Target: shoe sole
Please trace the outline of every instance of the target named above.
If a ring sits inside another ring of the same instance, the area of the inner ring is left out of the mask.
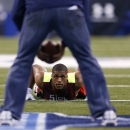
[[[12,121],[0,121],[0,127],[1,125],[5,125],[12,126],[13,125]]]
[[[105,120],[100,124],[103,126],[117,126],[117,120]]]

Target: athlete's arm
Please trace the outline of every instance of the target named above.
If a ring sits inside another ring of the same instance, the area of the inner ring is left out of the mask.
[[[79,91],[83,84],[82,76],[79,70],[80,69],[76,69],[75,76],[75,92],[77,97]]]
[[[32,88],[33,88],[34,84],[35,82],[37,86],[41,89],[42,89],[44,74],[45,71],[46,73],[46,69],[41,66],[37,64],[36,64],[32,66],[32,72],[30,78],[29,87]]]
[[[32,64],[32,68],[29,82],[29,86],[27,90],[26,100],[35,100],[32,94],[32,90],[35,83],[36,83],[36,84],[42,91],[42,85],[43,87],[42,83],[43,85],[44,72],[46,72],[46,69],[45,69],[41,66],[37,64],[33,65]]]

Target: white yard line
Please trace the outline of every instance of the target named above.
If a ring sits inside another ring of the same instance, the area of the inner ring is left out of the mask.
[[[0,87],[4,87],[5,85],[6,84],[1,84]]]
[[[6,84],[1,84],[0,87],[4,87],[5,85]]]
[[[97,58],[98,63],[99,63],[102,68],[130,68],[130,58],[128,57],[114,57],[110,58],[106,57],[107,58]],[[64,57],[66,56],[62,57],[62,59],[52,64],[48,64],[44,62],[43,62],[36,57],[34,61],[34,64],[39,64],[47,68],[52,68],[55,64],[59,63],[63,63],[64,64],[68,67],[73,67],[71,68],[75,67],[74,68],[78,66],[78,65],[74,57]],[[6,55],[0,55],[0,67],[8,68],[12,65],[14,60],[16,56],[17,55],[8,55],[4,54]]]
[[[117,87],[126,88],[130,88],[130,85],[107,85],[107,87],[111,87],[112,88]]]

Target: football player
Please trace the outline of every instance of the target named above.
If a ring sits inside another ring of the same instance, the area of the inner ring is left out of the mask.
[[[49,100],[71,100],[76,99],[77,96],[84,98],[86,97],[86,92],[83,86],[82,76],[81,75],[79,69],[72,73],[68,73],[68,70],[66,66],[62,64],[57,64],[52,68],[52,72],[47,72],[47,70],[41,66],[37,64],[32,66],[32,71],[31,73],[29,86],[27,91],[26,100],[35,100],[35,99],[32,94],[32,90],[35,83],[37,85],[39,89],[38,88],[38,93],[37,95],[44,99]]]

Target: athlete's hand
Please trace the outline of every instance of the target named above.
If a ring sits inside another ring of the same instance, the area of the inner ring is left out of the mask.
[[[33,91],[29,88],[28,88],[26,96],[26,100],[36,100],[32,94],[31,92]]]

